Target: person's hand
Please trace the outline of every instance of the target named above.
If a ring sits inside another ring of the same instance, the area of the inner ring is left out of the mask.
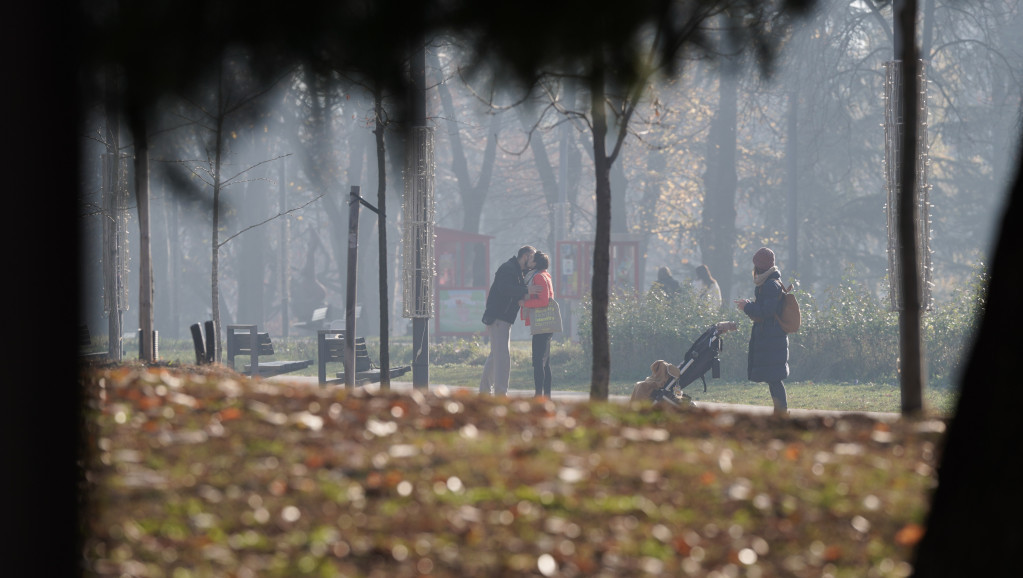
[[[518,303],[520,307],[524,307],[525,305],[525,301],[524,299],[520,299],[518,302]]]
[[[536,285],[531,285],[528,290],[529,296],[532,297],[538,296],[541,292],[542,288],[540,286]]]
[[[750,301],[749,299],[738,299],[733,301],[734,302],[738,311],[743,312],[745,307]]]

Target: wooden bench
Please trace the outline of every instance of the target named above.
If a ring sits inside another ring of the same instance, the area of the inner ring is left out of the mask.
[[[242,373],[246,375],[269,377],[300,370],[312,365],[313,360],[286,361],[258,361],[261,356],[274,356],[274,350],[268,333],[258,333],[256,325],[228,325],[226,334],[228,363],[233,370],[235,366],[234,361],[235,356],[244,357],[249,357],[250,363],[243,366]]]
[[[345,361],[345,330],[318,330],[317,337],[318,375],[320,384],[332,384],[345,383],[345,379],[347,368]],[[382,375],[381,369],[375,366],[370,359],[364,338],[357,337],[355,341],[355,385],[363,385],[369,383],[380,382]],[[327,379],[327,363],[342,363],[343,371],[337,372],[335,378]],[[391,378],[399,377],[411,370],[411,366],[405,366],[390,369],[389,374]]]

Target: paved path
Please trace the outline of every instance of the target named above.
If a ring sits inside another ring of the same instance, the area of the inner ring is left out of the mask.
[[[895,421],[900,418],[900,413],[801,409],[797,408],[790,408],[789,412],[792,417],[820,416],[829,415],[837,417],[851,415],[864,415],[876,420]],[[755,414],[771,414],[773,410],[771,406],[764,406],[696,401],[696,407],[714,411],[739,412]],[[589,393],[577,391],[554,391],[551,395],[553,401],[581,402],[589,399]],[[318,378],[307,376],[291,376],[283,375],[269,378],[269,381],[280,381],[297,382],[313,385],[318,383]],[[473,387],[438,385],[430,385],[431,392],[444,388],[449,391],[462,390],[476,392],[477,388]],[[412,389],[412,383],[407,381],[391,381],[391,389],[400,391]],[[508,397],[532,397],[534,391],[511,389]],[[609,402],[627,403],[630,396],[620,395],[609,395]],[[379,389],[378,383],[361,386],[373,392]]]

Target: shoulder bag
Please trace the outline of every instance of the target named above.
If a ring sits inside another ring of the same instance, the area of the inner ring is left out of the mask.
[[[530,317],[530,322],[531,334],[559,333],[563,331],[562,318],[559,305],[555,299],[551,297],[547,306],[539,308],[530,309],[529,313]]]

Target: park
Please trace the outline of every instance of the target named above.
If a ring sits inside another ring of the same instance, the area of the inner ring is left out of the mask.
[[[33,251],[26,235],[11,240],[17,292],[9,365],[35,369],[28,380],[7,381],[15,557],[7,565],[18,575],[151,576],[997,576],[1018,574],[1021,525],[1018,359],[1020,236],[1023,8],[1018,0],[854,2],[840,0],[572,2],[300,0],[292,3],[219,1],[76,5],[52,28],[59,57],[17,63],[16,134],[28,141],[10,162],[17,217],[47,212],[62,243]],[[559,321],[539,351],[528,269],[534,259]],[[760,312],[763,288],[776,285],[799,304],[798,329]],[[496,323],[490,305],[509,266],[519,283]],[[676,390],[630,400],[641,382],[671,383],[667,368],[681,370]],[[761,370],[766,327],[776,354],[770,379]],[[481,396],[488,380],[506,370],[509,390]],[[546,361],[553,395],[538,393]],[[21,542],[50,550],[34,556]]]

